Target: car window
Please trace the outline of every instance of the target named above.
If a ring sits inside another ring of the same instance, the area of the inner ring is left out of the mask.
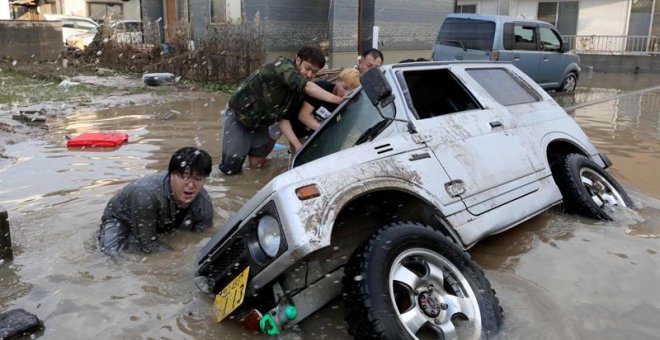
[[[540,37],[542,49],[546,51],[559,51],[561,47],[561,41],[557,33],[551,29],[547,27],[540,27]]]
[[[325,156],[371,140],[377,136],[392,121],[385,119],[381,116],[363,91],[361,90],[350,99],[345,105],[340,107],[321,127],[318,132],[314,134],[294,160],[293,168]],[[393,118],[395,114],[395,105],[390,105],[382,109],[384,116]]]
[[[448,69],[438,69],[436,70],[427,70],[401,71],[397,76],[402,73],[404,81],[400,83],[405,83],[407,87],[406,100],[410,109],[418,119],[424,119],[441,115],[480,108],[478,103],[458,80],[451,73]]]
[[[468,74],[474,78],[496,101],[505,106],[535,102],[541,100],[541,96],[520,79],[511,75],[506,69],[492,68],[487,69],[470,69],[466,70]]]
[[[493,48],[493,43],[495,32],[495,22],[480,20],[456,18],[447,18],[440,29],[436,43],[442,45],[458,47],[469,49],[489,51]]]
[[[536,27],[532,26],[527,26],[519,24],[515,24],[514,33],[514,48],[518,50],[537,50]]]

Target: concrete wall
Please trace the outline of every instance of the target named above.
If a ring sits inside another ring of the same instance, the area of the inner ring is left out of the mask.
[[[587,72],[591,66],[595,72],[628,73],[653,73],[660,74],[660,56],[632,56],[610,55],[594,55],[580,54],[580,66],[583,73]]]
[[[63,49],[62,42],[61,22],[35,21],[22,21],[0,20],[0,56],[14,59],[19,62],[40,61],[52,61],[58,59]]]

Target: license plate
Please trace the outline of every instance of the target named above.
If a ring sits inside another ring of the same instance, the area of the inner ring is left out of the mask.
[[[244,269],[242,273],[233,279],[221,292],[217,294],[214,303],[216,314],[216,321],[219,322],[225,318],[241,305],[244,299],[249,271],[249,266]]]

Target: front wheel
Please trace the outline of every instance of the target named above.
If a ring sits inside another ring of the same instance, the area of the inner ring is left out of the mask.
[[[470,258],[468,254],[432,227],[411,223],[394,223],[379,230],[366,242],[354,252],[346,267],[343,285],[343,295],[349,331],[356,339],[376,338],[381,339],[449,339],[460,338],[473,339],[484,338],[497,331],[502,321],[502,311],[493,289],[481,270]]]
[[[564,207],[569,211],[591,218],[603,220],[612,220],[612,214],[614,206],[633,207],[633,202],[617,181],[607,172],[587,157],[577,154],[568,154],[563,157],[553,166],[552,174],[562,194]]]

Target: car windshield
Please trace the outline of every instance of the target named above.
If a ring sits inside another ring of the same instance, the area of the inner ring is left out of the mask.
[[[383,131],[392,120],[383,118],[364,92],[360,91],[350,99],[348,103],[338,109],[308,142],[295,159],[293,167],[296,167],[327,155],[370,141]],[[391,118],[395,116],[395,105],[390,105],[382,110],[385,117]]]

